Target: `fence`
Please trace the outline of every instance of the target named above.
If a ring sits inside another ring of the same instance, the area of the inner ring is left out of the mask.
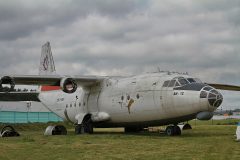
[[[55,114],[51,112],[24,112],[6,111],[0,111],[0,123],[21,123],[36,122],[40,122],[44,123],[51,122],[58,122],[63,120]]]

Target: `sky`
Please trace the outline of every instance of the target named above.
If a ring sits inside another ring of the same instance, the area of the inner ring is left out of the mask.
[[[187,72],[205,82],[240,85],[240,44],[240,0],[234,0],[148,0],[43,0],[39,1],[31,0],[0,0],[0,74],[38,74],[41,47],[45,42],[49,41],[51,45],[57,72],[64,75],[133,75],[147,72],[156,71],[158,67],[162,70],[176,71],[181,72]],[[240,102],[240,93],[223,91],[225,99],[222,107],[229,108],[239,107]]]

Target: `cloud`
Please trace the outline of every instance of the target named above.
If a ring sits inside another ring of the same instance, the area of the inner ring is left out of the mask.
[[[0,72],[3,74],[9,73],[20,74],[37,74],[40,55],[41,45],[47,41],[51,42],[54,57],[57,70],[60,74],[86,74],[109,75],[125,75],[138,74],[149,71],[156,70],[157,65],[164,70],[171,70],[183,72],[188,72],[197,77],[209,82],[213,81],[221,83],[240,84],[240,73],[239,66],[240,56],[239,52],[240,34],[240,6],[238,0],[220,0],[204,1],[180,0],[176,1],[172,0],[162,0],[161,2],[157,0],[130,0],[120,1],[106,0],[102,1],[96,0],[91,1],[77,0],[66,1],[62,0],[39,1],[23,0],[13,1],[0,1]]]

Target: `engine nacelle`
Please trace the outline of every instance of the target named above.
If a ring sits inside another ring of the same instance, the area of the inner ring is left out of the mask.
[[[73,78],[63,78],[62,80],[61,78],[60,85],[60,86],[63,92],[68,93],[74,93],[77,89],[77,84]]]
[[[16,137],[21,135],[11,126],[9,125],[5,126],[4,126],[1,131],[0,133],[0,137]]]
[[[44,134],[45,135],[47,136],[52,135],[67,135],[67,130],[64,126],[60,125],[55,125],[57,126],[48,126],[45,131]]]
[[[0,83],[0,91],[4,92],[8,92],[13,91],[15,87],[15,83],[13,78],[8,76],[5,76],[1,78]]]

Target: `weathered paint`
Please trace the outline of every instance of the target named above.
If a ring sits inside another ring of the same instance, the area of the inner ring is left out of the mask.
[[[91,88],[79,88],[74,94],[67,94],[62,92],[62,91],[42,92],[39,97],[43,104],[58,115],[75,123],[82,123],[75,117],[79,114],[92,114],[96,116],[98,112],[106,113],[110,117],[107,122],[102,122],[101,125],[112,126],[122,124],[144,124],[146,121],[148,125],[155,125],[165,123],[169,119],[173,119],[180,122],[187,119],[195,117],[197,113],[205,111],[212,111],[217,109],[210,106],[206,98],[200,99],[200,89],[192,90],[189,88],[186,90],[182,89],[176,90],[172,88],[162,87],[164,82],[164,81],[172,79],[179,76],[189,78],[190,76],[186,75],[159,73],[149,73],[141,75],[123,78],[108,78],[99,85]],[[64,113],[66,109],[68,117],[67,119]],[[184,118],[177,118],[179,117],[186,117]],[[168,122],[172,124],[172,121]]]

